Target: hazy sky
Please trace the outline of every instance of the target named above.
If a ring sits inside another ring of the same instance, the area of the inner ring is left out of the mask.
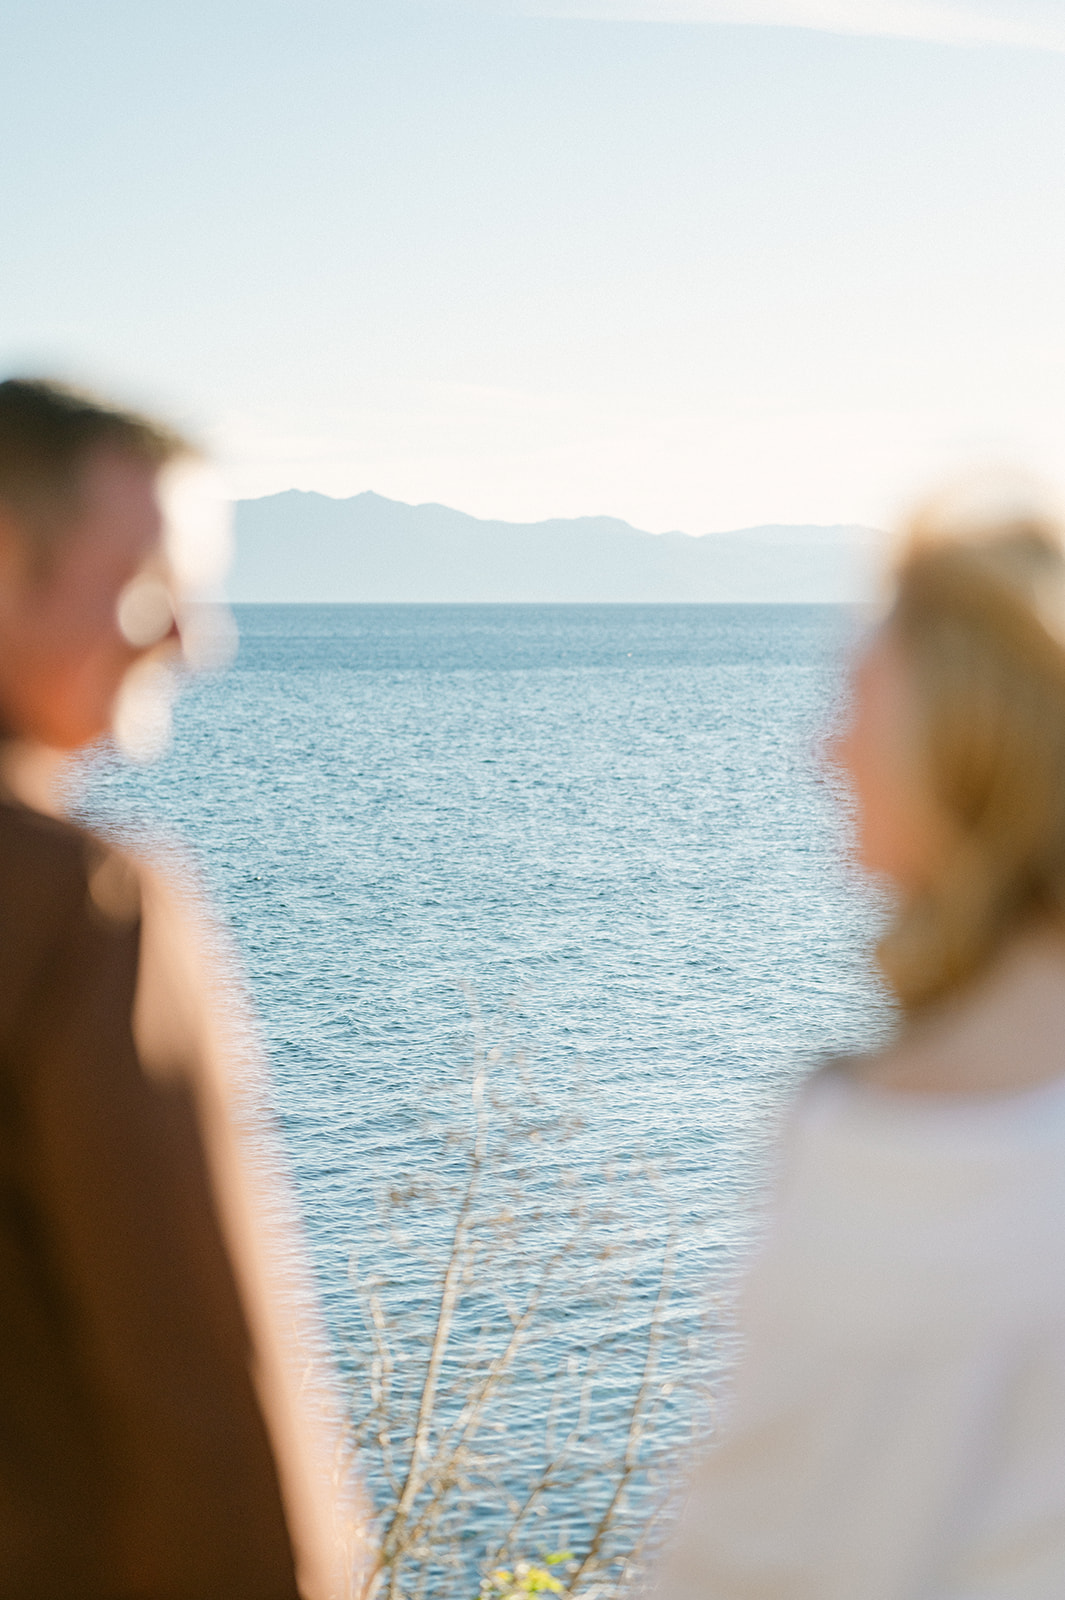
[[[988,452],[1065,477],[1065,3],[980,0],[354,0],[5,0],[0,15],[0,363],[89,376],[174,413],[215,441],[237,493],[257,494],[295,485],[343,495],[364,489],[510,519],[608,512],[645,527],[699,532],[771,521],[882,521],[929,473]]]

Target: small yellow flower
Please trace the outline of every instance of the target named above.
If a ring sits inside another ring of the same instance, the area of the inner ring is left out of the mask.
[[[523,1600],[524,1596],[535,1594],[565,1595],[567,1591],[563,1582],[553,1576],[548,1569],[572,1558],[572,1552],[563,1551],[541,1557],[546,1564],[541,1566],[525,1561],[518,1562],[513,1571],[503,1568],[494,1569],[483,1581],[479,1600]]]
[[[544,1568],[530,1565],[522,1580],[522,1589],[527,1593],[549,1592],[558,1594],[563,1592],[563,1584],[555,1578]]]

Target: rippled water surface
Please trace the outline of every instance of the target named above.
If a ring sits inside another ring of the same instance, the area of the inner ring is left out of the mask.
[[[707,1230],[686,1240],[678,1294],[693,1308],[748,1236],[761,1139],[783,1091],[818,1052],[861,1045],[885,1020],[864,965],[873,910],[840,867],[834,803],[815,773],[814,742],[829,713],[851,619],[833,607],[291,607],[241,607],[239,659],[225,676],[196,683],[179,706],[174,748],[160,765],[140,772],[101,762],[88,804],[95,814],[151,821],[190,843],[239,940],[272,1064],[276,1098],[339,1347],[350,1341],[358,1317],[347,1282],[349,1254],[360,1245],[374,1183],[418,1163],[425,1087],[454,1075],[469,1029],[470,993],[488,1016],[502,1013],[542,1084],[575,1083],[589,1123],[577,1156],[590,1170],[604,1158],[656,1157],[678,1216],[707,1212]]]

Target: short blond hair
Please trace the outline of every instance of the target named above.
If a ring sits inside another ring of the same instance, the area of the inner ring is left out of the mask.
[[[929,503],[909,522],[894,569],[894,599],[887,626],[912,676],[916,703],[918,754],[932,798],[942,812],[952,840],[930,885],[902,904],[877,949],[881,969],[906,1012],[912,1013],[938,1002],[980,975],[1016,934],[1041,923],[1065,924],[1065,535],[1057,516],[1038,508],[990,511],[953,496]]]

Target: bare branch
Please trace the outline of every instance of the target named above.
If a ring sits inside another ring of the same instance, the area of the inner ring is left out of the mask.
[[[658,1293],[647,1337],[645,1361],[639,1389],[632,1408],[622,1467],[610,1499],[595,1529],[586,1554],[571,1581],[571,1589],[576,1592],[585,1574],[593,1574],[599,1564],[603,1544],[608,1534],[625,1490],[637,1466],[640,1442],[643,1432],[647,1399],[653,1382],[663,1322],[673,1282],[677,1243],[675,1227],[671,1227],[664,1252]]]

